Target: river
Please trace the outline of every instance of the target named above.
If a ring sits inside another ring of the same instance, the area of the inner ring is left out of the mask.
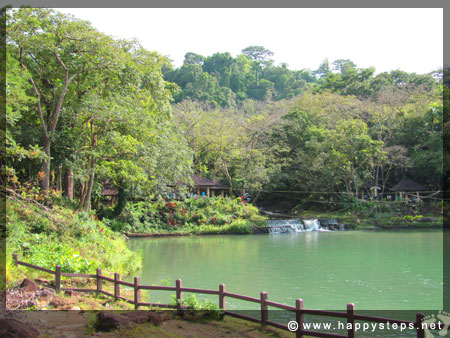
[[[311,232],[252,235],[229,235],[135,239],[128,240],[130,249],[144,254],[143,267],[138,274],[141,278],[141,284],[162,284],[167,280],[172,286],[178,278],[182,279],[184,287],[213,289],[217,290],[220,283],[224,283],[228,292],[236,293],[259,298],[259,291],[267,291],[269,300],[295,306],[295,299],[302,298],[306,308],[330,310],[345,310],[347,303],[353,302],[358,310],[436,310],[442,308],[443,268],[443,249],[442,230],[429,230],[425,231],[405,230],[401,231],[355,231]],[[257,309],[259,305],[227,298],[227,309]],[[171,292],[152,291],[150,297],[152,302],[170,303]],[[201,299],[209,299],[217,303],[217,296],[196,295]]]

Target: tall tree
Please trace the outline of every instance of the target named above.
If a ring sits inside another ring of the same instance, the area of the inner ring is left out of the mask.
[[[261,46],[250,46],[243,49],[241,52],[252,60],[253,60],[256,82],[256,86],[260,85],[259,84],[259,76],[261,69],[273,63],[270,57],[274,55],[274,53],[267,49]]]
[[[36,100],[36,112],[40,122],[43,139],[43,147],[47,156],[42,165],[43,177],[41,185],[44,191],[49,188],[51,165],[51,148],[60,115],[64,111],[66,96],[74,95],[74,80],[83,75],[94,75],[85,77],[84,91],[87,92],[98,85],[105,78],[101,75],[108,68],[114,67],[117,56],[123,51],[124,45],[98,32],[86,22],[46,9],[22,8],[11,12],[7,24],[7,43],[14,48],[21,66],[26,72]]]

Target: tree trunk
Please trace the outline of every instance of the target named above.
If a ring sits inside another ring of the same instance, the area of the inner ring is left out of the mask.
[[[59,165],[58,175],[57,182],[58,188],[56,189],[60,192],[62,192],[62,167],[63,166]]]
[[[83,183],[81,183],[80,200],[78,208],[79,211],[81,211],[84,205],[84,202],[87,194],[86,193],[86,186],[84,181]]]
[[[91,165],[92,163],[90,180],[89,182],[87,191],[86,196],[84,200],[84,208],[83,206],[84,211],[88,211],[90,207],[91,197],[92,189],[94,181],[95,175],[95,168],[96,164],[95,159],[92,159]]]
[[[73,199],[73,172],[71,168],[68,169],[68,170],[66,182],[66,193],[67,197],[71,200]]]
[[[85,199],[84,200],[84,205],[83,207],[84,211],[88,211],[90,207],[92,189],[94,181],[95,175],[96,160],[95,159],[94,154],[92,154],[90,159],[91,165],[91,173],[89,182]],[[94,134],[92,140],[92,149],[94,150],[97,145],[97,136],[98,135]]]
[[[44,147],[44,151],[48,158],[43,161],[42,170],[44,174],[45,175],[41,181],[41,188],[43,191],[47,191],[49,187],[50,177],[50,147],[51,143],[50,140],[46,140],[45,143]]]

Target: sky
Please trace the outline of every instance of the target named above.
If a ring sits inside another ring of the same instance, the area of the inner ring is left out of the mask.
[[[217,52],[228,52],[234,57],[241,53],[242,49],[254,45],[262,46],[273,52],[275,64],[287,63],[290,70],[304,69],[315,70],[326,58],[331,62],[338,59],[350,59],[360,68],[375,66],[377,73],[399,69],[420,74],[431,72],[442,67],[443,59],[443,8],[367,8],[359,9],[347,8],[319,9],[305,8],[208,8],[168,8],[128,8],[76,9],[64,8],[57,11],[72,14],[77,18],[89,21],[95,28],[104,33],[119,38],[136,38],[147,50],[156,51],[172,60],[175,67],[181,66],[186,52],[193,52],[205,56],[209,56]]]

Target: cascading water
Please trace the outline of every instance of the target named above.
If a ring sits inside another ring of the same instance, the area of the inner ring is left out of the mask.
[[[324,224],[324,228],[321,227],[321,222],[317,219],[302,220],[300,219],[289,219],[285,220],[268,220],[267,223],[270,233],[287,233],[309,231],[330,231],[331,226],[335,226],[332,228],[336,231],[338,226],[340,230],[344,230],[344,226],[340,224],[334,219],[327,220],[323,220]]]
[[[305,231],[317,231],[321,230],[320,226],[320,222],[316,219],[311,219],[313,220],[305,220],[303,221],[305,225]]]
[[[267,223],[268,224],[270,233],[275,233],[296,232],[300,232],[304,231],[304,227],[300,219],[290,219],[288,220],[268,220]]]

